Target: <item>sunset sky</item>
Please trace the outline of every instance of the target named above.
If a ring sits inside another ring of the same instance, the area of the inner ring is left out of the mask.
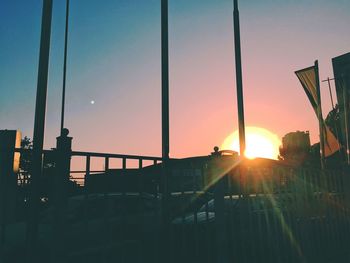
[[[71,0],[69,41],[68,45],[66,125],[74,139],[72,147],[76,150],[161,156],[160,53],[160,0]],[[318,142],[318,120],[293,71],[312,65],[319,58],[321,80],[333,76],[331,58],[350,51],[350,0],[264,0],[240,0],[244,98],[246,125],[266,128],[280,137],[289,132],[299,130],[310,130],[312,143]],[[170,156],[177,157],[209,154],[215,145],[221,145],[227,136],[237,129],[237,113],[233,43],[232,0],[169,0],[170,96]],[[0,129],[20,129],[24,135],[32,137],[37,79],[42,0],[0,0]],[[45,148],[55,147],[55,137],[59,135],[63,58],[65,7],[65,0],[54,0],[45,142]],[[321,83],[324,117],[331,108],[327,84]]]

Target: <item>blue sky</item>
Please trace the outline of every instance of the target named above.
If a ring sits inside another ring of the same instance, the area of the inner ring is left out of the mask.
[[[160,96],[160,0],[71,0],[67,74],[66,125],[72,132],[74,149],[137,154],[161,155]],[[343,0],[332,1],[320,0],[285,1],[269,0],[240,1],[242,45],[246,121],[247,125],[263,127],[282,137],[285,133],[296,130],[310,130],[313,143],[317,140],[317,121],[304,93],[293,72],[298,69],[312,65],[315,59],[320,59],[320,74],[322,79],[332,75],[331,58],[350,51],[350,2]],[[182,156],[208,154],[214,145],[220,145],[227,136],[237,128],[231,0],[169,0],[170,90],[170,116],[171,156]],[[0,129],[20,129],[24,135],[32,136],[37,76],[42,0],[0,0]],[[59,133],[60,109],[62,81],[65,0],[54,0],[45,144],[47,148],[54,147],[56,137]],[[322,92],[324,114],[330,110],[328,90],[323,85]]]

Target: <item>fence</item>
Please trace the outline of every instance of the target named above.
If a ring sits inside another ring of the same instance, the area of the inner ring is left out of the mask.
[[[164,165],[158,157],[79,152],[58,145],[57,150],[43,151],[44,171],[40,186],[40,200],[35,251],[26,251],[26,221],[31,210],[28,201],[30,194],[30,175],[19,173],[18,185],[15,191],[15,212],[10,216],[4,216],[7,209],[2,209],[0,255],[3,262],[23,262],[29,253],[39,262],[230,262],[339,262],[347,257],[350,230],[348,210],[345,203],[344,175],[343,171],[331,171],[288,166],[276,161],[258,160],[239,162],[236,156],[215,155],[169,161]],[[164,187],[162,179],[166,174],[168,186]],[[23,154],[31,151],[18,149]]]

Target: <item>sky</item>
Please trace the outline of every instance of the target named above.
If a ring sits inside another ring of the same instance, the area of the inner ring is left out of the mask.
[[[70,11],[67,75],[66,114],[65,125],[73,138],[73,150],[161,156],[160,0],[71,0]],[[318,142],[318,121],[308,100],[294,73],[295,70],[310,66],[318,59],[321,80],[333,76],[331,61],[333,57],[350,52],[350,0],[264,0],[239,1],[240,6],[244,100],[246,125],[261,127],[273,132],[280,138],[289,132],[298,130],[309,131],[312,143]],[[219,145],[238,127],[237,114],[232,17],[232,0],[169,0],[170,123],[170,157],[183,157],[209,154],[215,145]],[[32,137],[34,120],[35,98],[37,81],[42,0],[0,0],[0,129],[20,129],[23,135]],[[45,148],[55,147],[55,138],[59,135],[63,61],[65,6],[65,0],[54,0],[51,42],[45,138]],[[321,83],[323,109],[324,117],[331,108],[327,83]]]

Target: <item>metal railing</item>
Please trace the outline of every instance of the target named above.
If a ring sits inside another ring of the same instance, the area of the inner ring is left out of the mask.
[[[276,162],[257,164],[253,161],[239,162],[236,158],[228,156],[206,156],[199,158],[172,160],[167,164],[168,192],[162,193],[161,177],[163,173],[160,157],[70,151],[64,154],[64,159],[69,160],[71,168],[67,172],[71,179],[61,193],[55,189],[62,171],[57,165],[63,165],[56,150],[45,150],[42,155],[53,156],[54,162],[43,175],[55,179],[41,184],[41,195],[38,234],[38,244],[43,247],[36,254],[45,261],[65,260],[72,262],[161,262],[325,262],[344,260],[347,253],[350,234],[348,205],[345,200],[344,172],[292,167]],[[21,179],[17,197],[17,217],[2,223],[2,250],[0,255],[5,258],[4,262],[13,262],[18,255],[17,250],[25,251],[25,232],[23,227],[30,208],[26,204],[29,197],[25,187],[30,186],[30,176]],[[161,204],[167,194],[166,208],[169,213],[165,222]],[[21,241],[13,239],[13,233],[20,233]],[[23,153],[29,151],[17,149]]]
[[[90,175],[98,173],[102,173],[107,172],[111,169],[110,165],[111,161],[116,160],[121,162],[116,166],[115,169],[120,169],[125,170],[129,168],[127,164],[128,160],[138,161],[136,167],[135,164],[130,167],[140,169],[144,167],[145,161],[151,161],[151,164],[156,165],[154,164],[160,163],[162,159],[159,157],[144,156],[130,155],[103,153],[89,152],[73,151],[71,154],[72,157],[81,157],[86,159],[84,160],[85,166],[85,170],[74,170],[70,171],[73,179],[78,181],[81,186],[85,185],[86,180],[89,180]],[[91,162],[92,158],[98,158],[103,159],[104,169],[95,170],[91,169]],[[77,174],[84,175],[81,177],[75,176]]]

